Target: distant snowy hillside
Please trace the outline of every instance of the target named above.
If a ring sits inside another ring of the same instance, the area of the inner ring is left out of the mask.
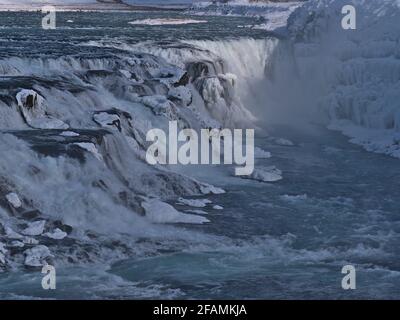
[[[58,8],[73,9],[91,9],[95,10],[99,9],[103,10],[120,9],[129,9],[128,5],[123,3],[123,1],[119,0],[20,0],[16,1],[12,0],[0,0],[0,9],[5,10],[37,10],[41,7],[45,5],[54,5]]]

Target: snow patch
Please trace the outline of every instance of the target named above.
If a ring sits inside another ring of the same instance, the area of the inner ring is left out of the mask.
[[[38,245],[38,246],[32,248],[24,251],[25,257],[25,264],[26,266],[35,267],[40,267],[46,264],[46,263],[45,259],[49,257],[53,257],[53,256],[50,251],[46,246],[42,245]]]
[[[147,19],[137,20],[129,22],[128,23],[132,25],[147,25],[151,26],[170,25],[180,25],[191,24],[206,23],[209,21],[203,20],[187,19],[183,19],[163,18],[159,18],[157,19]]]
[[[57,228],[52,232],[47,232],[42,235],[52,239],[59,240],[64,239],[67,235],[67,233],[63,231],[58,228]]]
[[[252,174],[248,176],[243,176],[240,178],[254,180],[262,182],[274,182],[278,181],[282,179],[282,171],[278,169],[274,166],[269,166],[271,167],[263,167],[255,168]]]
[[[42,221],[37,221],[29,223],[28,222],[28,227],[22,231],[22,235],[23,234],[27,236],[37,236],[42,234],[43,233],[46,222],[45,220],[40,220]]]
[[[97,159],[101,161],[103,160],[103,156],[101,155],[96,147],[93,143],[81,142],[77,143],[74,143],[74,144],[87,151],[93,154]]]
[[[72,131],[64,131],[60,133],[60,136],[67,137],[77,137],[81,135],[77,133]]]
[[[144,208],[146,213],[146,217],[151,221],[155,223],[178,223],[201,224],[205,223],[210,221],[203,217],[195,215],[182,213],[178,211],[170,205],[157,199],[149,199],[142,203],[142,207]]]
[[[303,201],[308,199],[307,193],[302,195],[282,195],[281,198],[286,201],[293,202]]]
[[[180,204],[189,206],[193,207],[202,208],[208,206],[206,205],[212,203],[213,202],[207,199],[185,199],[181,197],[181,198],[178,199],[179,203]]]
[[[16,193],[10,193],[6,195],[7,202],[8,201],[14,208],[20,208],[22,206],[22,202],[21,201]]]
[[[271,153],[262,149],[258,147],[255,147],[254,152],[254,157],[257,159],[266,159],[271,158]]]

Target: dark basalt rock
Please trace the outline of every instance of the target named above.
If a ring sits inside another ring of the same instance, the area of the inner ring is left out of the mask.
[[[21,213],[21,218],[22,218],[26,220],[33,220],[37,219],[41,216],[41,212],[38,210],[29,210],[31,211],[26,211]]]
[[[69,235],[73,230],[72,226],[65,224],[61,221],[59,220],[55,220],[57,221],[52,222],[54,229],[57,228],[61,230]]]
[[[186,69],[190,77],[191,81],[195,80],[199,78],[210,76],[216,76],[220,73],[224,73],[224,71],[223,62],[218,60],[219,61],[210,61],[202,60],[204,61],[200,61],[190,62],[186,64]]]
[[[25,107],[29,109],[34,108],[36,106],[37,102],[37,96],[32,94],[29,94],[26,98]]]
[[[71,137],[59,136],[64,130],[48,129],[50,130],[34,130],[12,131],[6,131],[29,143],[33,150],[45,156],[57,157],[62,155],[66,155],[72,158],[78,159],[81,163],[85,161],[85,150],[74,144],[75,143],[80,143],[84,142],[89,143],[93,143],[97,145],[101,144],[104,136],[110,132],[102,129],[98,130],[92,130],[72,129],[69,131],[73,131],[79,134],[79,136]]]
[[[173,84],[174,87],[184,86],[188,85],[190,81],[190,77],[188,72],[185,72],[181,78],[180,77],[179,81]]]

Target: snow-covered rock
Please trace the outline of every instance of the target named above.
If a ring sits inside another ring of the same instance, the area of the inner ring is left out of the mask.
[[[47,232],[42,235],[45,236],[49,238],[57,240],[61,240],[65,238],[67,235],[67,233],[58,228],[57,228],[52,232]]]
[[[30,249],[28,249],[24,251],[25,257],[25,265],[31,267],[40,267],[46,264],[46,260],[45,259],[49,257],[53,257],[53,256],[47,246],[42,245],[38,245]]]
[[[278,169],[274,166],[269,166],[271,167],[261,167],[255,168],[252,174],[248,176],[241,176],[241,178],[248,179],[256,180],[262,182],[274,182],[278,181],[282,179],[282,171]]]
[[[76,137],[80,136],[80,134],[73,131],[64,131],[60,133],[60,136],[67,137]]]
[[[6,237],[10,239],[23,239],[24,237],[24,236],[14,231],[11,227],[7,226],[4,227],[5,231]]]
[[[32,127],[38,129],[68,129],[69,127],[66,123],[49,115],[46,111],[44,103],[44,98],[33,90],[24,89],[17,93],[16,98],[18,105],[26,123]]]
[[[27,116],[27,121],[30,126],[36,129],[63,129],[67,129],[70,127],[62,121],[58,119],[52,118],[48,116],[42,116],[44,117],[34,118],[28,118]]]
[[[262,149],[258,147],[255,147],[254,152],[254,157],[257,159],[267,159],[271,157],[271,153]]]
[[[7,202],[8,201],[14,208],[20,208],[22,206],[22,202],[21,201],[16,193],[10,193],[6,195]]]
[[[46,222],[45,220],[40,220],[42,221],[37,221],[29,223],[28,222],[28,227],[24,229],[21,233],[27,236],[37,236],[42,234],[43,233]]]
[[[214,186],[209,184],[203,183],[200,186],[200,187],[202,194],[223,194],[227,192],[221,188],[217,187]]]
[[[16,97],[19,108],[20,107],[27,109],[37,109],[42,107],[44,101],[43,97],[33,90],[24,89],[17,93]]]
[[[205,223],[210,221],[203,217],[197,215],[187,214],[178,211],[170,205],[157,199],[148,199],[142,203],[142,207],[145,209],[146,217],[151,221],[157,223],[179,223],[200,224]]]
[[[212,203],[213,202],[207,199],[185,199],[181,197],[178,200],[179,204],[185,205],[193,207],[202,208],[208,206],[206,205]]]
[[[94,121],[100,125],[100,126],[108,128],[120,128],[120,124],[121,122],[120,117],[116,114],[110,114],[106,112],[99,112],[101,113],[96,113],[93,117]]]
[[[137,20],[129,22],[129,24],[134,25],[147,25],[151,26],[168,25],[181,25],[190,24],[207,23],[207,20],[187,19],[161,18],[157,18],[155,19],[149,19]]]
[[[213,208],[215,210],[223,210],[224,209],[223,206],[218,205],[214,205]]]
[[[96,158],[101,161],[103,160],[103,157],[101,153],[100,154],[97,148],[93,143],[83,142],[77,142],[73,144],[76,145],[85,150],[91,153]]]

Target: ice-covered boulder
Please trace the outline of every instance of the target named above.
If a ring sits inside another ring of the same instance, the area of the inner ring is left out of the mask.
[[[142,203],[142,206],[145,210],[146,217],[151,221],[157,223],[177,223],[200,224],[209,222],[209,220],[201,216],[190,214],[183,213],[178,211],[173,207],[166,203],[157,199],[148,199]]]
[[[258,147],[255,147],[254,152],[254,157],[257,159],[266,159],[271,158],[271,153],[262,149]]]
[[[214,205],[213,208],[215,210],[223,210],[224,209],[223,206],[218,205]]]
[[[49,248],[43,245],[39,245],[29,249],[25,250],[24,252],[25,256],[25,260],[24,264],[29,267],[40,267],[46,264],[46,258],[53,257],[53,256],[50,251]]]
[[[278,169],[274,166],[269,166],[271,167],[261,167],[255,168],[252,174],[248,176],[240,176],[245,179],[250,179],[262,182],[274,182],[278,181],[282,179],[282,171]]]
[[[64,131],[60,133],[60,136],[67,137],[79,137],[80,135],[81,134],[71,131]]]
[[[33,90],[30,90],[24,89],[17,93],[16,98],[19,106],[26,109],[38,109],[42,107],[44,101],[43,97]]]
[[[117,128],[120,132],[121,130],[121,121],[120,117],[116,114],[112,114],[107,112],[101,112],[94,114],[93,119],[93,120],[101,126],[107,128]]]
[[[22,233],[23,234],[27,236],[37,236],[42,234],[43,233],[46,222],[45,220],[39,220],[41,221],[37,221],[29,223],[28,222],[28,227],[23,230]]]
[[[23,239],[24,237],[24,236],[14,231],[11,227],[7,226],[4,227],[5,233],[7,238],[12,239]]]
[[[178,203],[184,205],[186,205],[192,207],[202,208],[208,206],[206,205],[212,203],[213,202],[207,199],[185,199],[181,197],[179,198],[178,199]]]
[[[6,197],[7,201],[15,208],[20,208],[22,205],[22,203],[17,194],[12,192],[12,193],[7,194]]]
[[[206,195],[207,194],[224,194],[226,191],[224,189],[217,187],[216,187],[210,184],[205,183],[201,183],[200,186],[201,193]]]
[[[44,98],[33,90],[24,89],[17,93],[16,97],[19,109],[24,119],[29,126],[33,128],[40,129],[67,129],[70,127],[61,120],[55,118],[48,114],[45,107],[44,102]]]
[[[67,235],[67,233],[58,228],[57,228],[52,232],[47,232],[43,234],[43,236],[56,240],[60,240],[64,239]]]

